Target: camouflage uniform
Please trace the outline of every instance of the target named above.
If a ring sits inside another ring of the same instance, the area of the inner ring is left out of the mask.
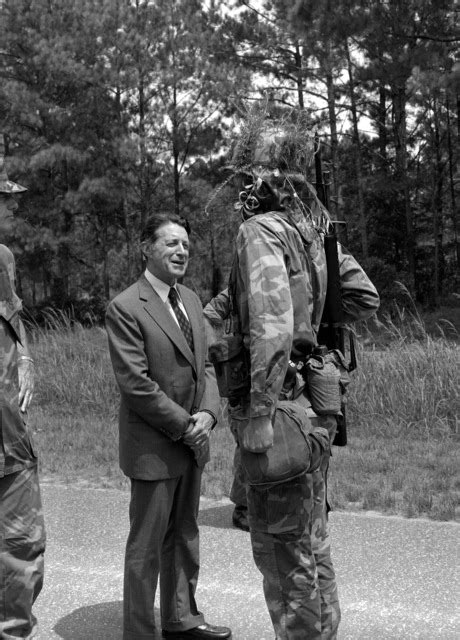
[[[36,619],[32,613],[32,606],[42,587],[43,581],[43,559],[45,543],[45,534],[37,471],[37,461],[24,415],[18,408],[18,395],[17,344],[20,335],[19,314],[22,305],[14,290],[14,257],[7,247],[0,245],[0,347],[2,354],[0,397],[0,639],[32,638],[36,631]]]
[[[316,337],[323,310],[327,284],[327,271],[321,236],[312,225],[300,223],[294,226],[283,211],[256,214],[240,226],[236,242],[237,269],[236,300],[243,338],[250,354],[251,372],[251,387],[249,396],[230,409],[232,432],[241,433],[250,417],[272,416],[281,392],[290,359],[302,359],[316,344]],[[253,554],[255,562],[263,576],[265,597],[278,640],[332,640],[336,637],[340,613],[334,570],[332,565],[326,510],[325,479],[328,462],[326,457],[319,471],[267,489],[249,487],[247,492]],[[379,299],[376,290],[354,258],[339,247],[339,255],[342,295],[345,322],[370,317],[378,307]],[[224,317],[228,295],[224,292],[209,304],[204,314],[216,325],[216,316]],[[316,417],[310,408],[311,422],[327,427],[332,441],[335,428],[335,417]]]
[[[208,303],[204,309],[204,315],[208,346],[214,346],[221,340],[224,329],[223,322],[228,315],[229,311],[229,303],[228,290],[225,289]],[[244,473],[241,462],[240,448],[236,445],[233,460],[233,480],[230,492],[230,500],[238,507],[247,508],[246,486],[244,480]],[[227,401],[221,403],[224,422],[228,422],[229,417]]]

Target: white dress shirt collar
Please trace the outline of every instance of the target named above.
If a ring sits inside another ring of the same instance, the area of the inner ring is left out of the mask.
[[[160,297],[164,303],[168,302],[168,297],[171,286],[158,278],[154,275],[147,269],[145,269],[144,275],[153,288]]]

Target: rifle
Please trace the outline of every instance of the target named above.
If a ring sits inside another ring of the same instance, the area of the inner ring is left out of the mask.
[[[319,345],[325,345],[330,350],[338,349],[345,356],[345,339],[347,331],[344,327],[339,265],[337,239],[336,221],[331,221],[324,238],[324,246],[327,268],[327,287],[325,303],[317,338]],[[315,168],[316,178],[316,189],[318,198],[329,212],[328,183],[329,173],[322,171],[320,145],[318,138],[316,138]],[[337,416],[337,431],[333,443],[337,446],[345,446],[347,442],[347,430],[345,410],[346,406],[342,405],[341,416]],[[349,333],[350,363],[347,370],[352,372],[356,367],[356,360],[353,339]]]

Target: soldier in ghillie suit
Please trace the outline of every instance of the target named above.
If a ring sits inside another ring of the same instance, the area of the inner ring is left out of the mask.
[[[315,349],[325,301],[328,276],[323,242],[330,220],[327,210],[319,202],[314,187],[305,179],[315,151],[313,134],[301,114],[283,122],[253,118],[244,127],[232,157],[232,170],[240,182],[239,205],[243,221],[238,230],[234,263],[228,288],[207,305],[205,313],[216,339],[210,348],[218,376],[225,370],[225,359],[232,360],[232,371],[224,380],[230,388],[234,381],[237,388],[223,391],[228,400],[230,424],[244,459],[245,452],[268,453],[274,442],[277,407],[287,400],[305,408],[305,423],[312,435],[319,430],[327,430],[330,443],[335,438],[336,415],[318,415],[312,407],[302,371]],[[323,446],[320,458],[306,473],[286,481],[261,485],[251,484],[246,471],[249,524],[254,561],[263,576],[264,594],[278,640],[330,640],[336,638],[340,612],[335,576],[331,558],[326,503],[326,475],[331,447]],[[345,323],[370,317],[380,305],[377,291],[355,259],[339,245],[338,251],[343,314]],[[237,363],[238,333],[241,339],[241,363]],[[244,380],[245,358],[249,376]],[[230,332],[231,342],[224,343]]]
[[[22,304],[15,291],[15,266],[13,254],[5,245],[0,244],[0,346],[2,354],[0,372],[0,636],[2,640],[34,637],[38,625],[32,611],[32,605],[40,592],[43,584],[45,533],[37,470],[37,459],[31,440],[30,429],[27,423],[27,409],[33,394],[34,378],[34,365],[29,353],[24,327],[19,315]],[[7,178],[4,162],[4,140],[0,133],[0,232],[3,238],[9,231],[14,212],[18,207],[14,194],[27,190]]]

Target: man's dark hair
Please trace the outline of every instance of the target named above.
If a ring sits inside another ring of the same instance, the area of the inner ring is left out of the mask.
[[[176,214],[162,213],[158,213],[150,216],[147,220],[144,227],[141,232],[140,242],[150,241],[154,242],[157,238],[159,229],[166,224],[173,223],[181,225],[189,235],[191,230],[189,222],[184,218]]]

